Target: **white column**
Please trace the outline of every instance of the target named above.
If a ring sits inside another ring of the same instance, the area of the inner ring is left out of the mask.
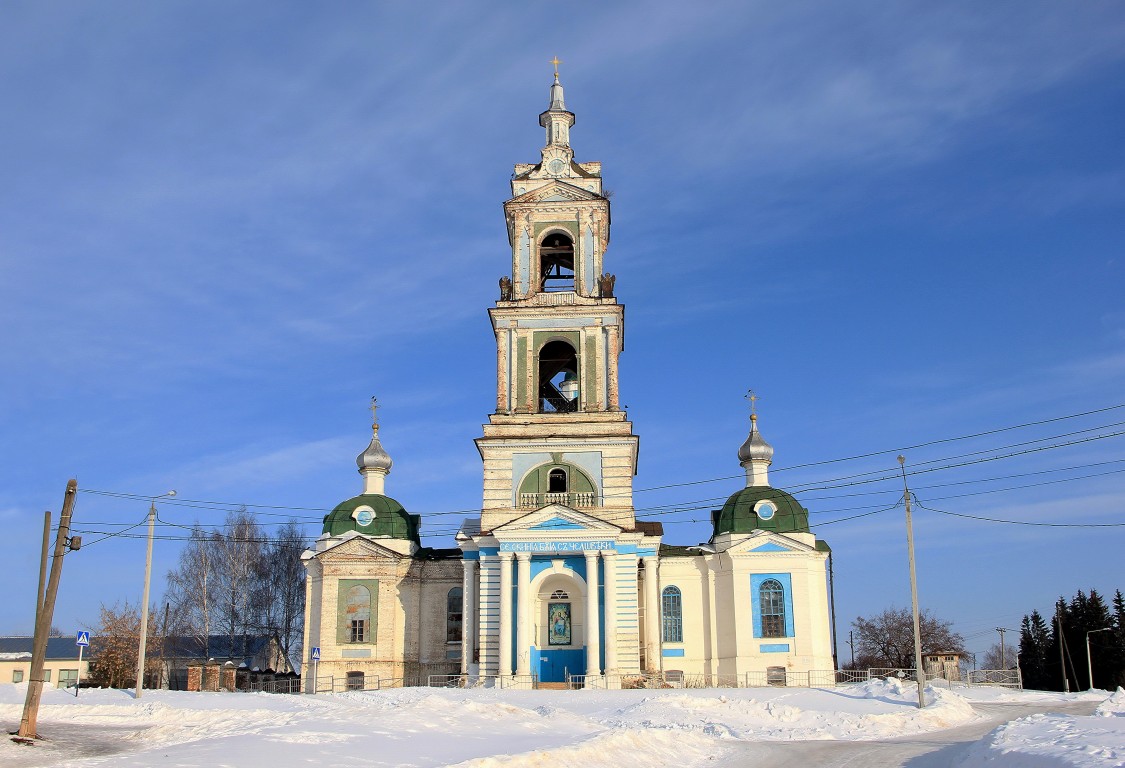
[[[604,631],[605,639],[605,672],[608,674],[617,672],[617,585],[616,562],[617,556],[615,551],[603,551],[602,556],[604,565],[605,625]]]
[[[531,598],[530,593],[531,571],[531,552],[521,552],[516,554],[517,564],[518,589],[516,622],[517,632],[517,646],[516,650],[517,674],[522,675],[531,675],[530,654]]]
[[[500,552],[499,616],[499,630],[498,646],[499,650],[497,674],[503,676],[511,675],[512,669],[512,639],[511,635],[512,617],[512,604],[511,600],[512,584],[512,566],[513,552]]]
[[[586,573],[586,631],[587,675],[601,675],[600,658],[600,639],[598,587],[599,583],[598,570],[599,551],[585,551]]]
[[[474,592],[477,560],[462,560],[463,566],[463,585],[462,622],[461,669],[462,673],[469,673],[473,661],[474,641],[476,626],[475,597]]]
[[[646,659],[647,671],[659,671],[662,662],[661,651],[661,607],[658,568],[658,556],[645,556],[643,560],[645,567],[645,621]]]

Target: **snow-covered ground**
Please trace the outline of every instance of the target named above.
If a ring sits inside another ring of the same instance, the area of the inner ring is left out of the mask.
[[[0,741],[0,765],[10,768],[41,766],[272,766],[454,766],[480,768],[495,766],[688,766],[722,764],[732,745],[752,741],[851,740],[874,741],[927,733],[981,721],[971,703],[1058,703],[1094,696],[970,689],[927,688],[927,708],[917,710],[915,688],[892,679],[833,689],[760,689],[656,691],[532,691],[416,688],[314,696],[146,691],[139,701],[126,691],[83,690],[80,697],[55,689],[45,691],[38,729],[48,740],[33,747]],[[1092,717],[1032,716],[1000,727],[969,751],[967,767],[1119,766],[1125,742],[1125,693],[1117,692]],[[26,685],[0,685],[0,723],[11,732],[18,726]]]

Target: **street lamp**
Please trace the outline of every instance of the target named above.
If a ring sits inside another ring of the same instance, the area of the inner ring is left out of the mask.
[[[146,562],[139,632],[139,647],[137,669],[137,677],[135,698],[140,698],[142,693],[147,637],[147,623],[148,619],[153,543],[156,514],[155,499],[176,496],[175,489],[168,492],[151,498],[148,519],[148,528]]]
[[[1104,631],[1111,631],[1111,627],[1101,628],[1087,631],[1086,636],[1086,644],[1088,667],[1089,687],[1090,691],[1094,689],[1092,670],[1092,664],[1090,642],[1089,636],[1093,633]]]

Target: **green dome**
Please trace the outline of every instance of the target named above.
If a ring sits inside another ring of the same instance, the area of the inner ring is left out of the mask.
[[[353,531],[368,535],[411,540],[419,544],[419,528],[420,516],[409,514],[395,499],[379,494],[362,494],[340,503],[324,518],[322,532],[334,536]]]
[[[712,511],[713,531],[715,536],[725,533],[750,533],[756,530],[764,530],[780,533],[809,533],[808,512],[794,497],[784,491],[766,486],[751,486],[742,489],[729,497],[722,509]],[[761,502],[769,502],[774,509],[772,516]]]

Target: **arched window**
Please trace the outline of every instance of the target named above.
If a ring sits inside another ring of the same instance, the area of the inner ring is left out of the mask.
[[[539,246],[541,291],[574,291],[574,243],[568,235],[558,232],[549,234]]]
[[[462,638],[463,610],[463,588],[455,587],[448,592],[447,599],[447,627],[446,638],[447,642],[460,642]]]
[[[674,586],[669,586],[662,591],[662,610],[663,642],[683,642],[682,621],[682,603],[680,590]]]
[[[566,493],[568,490],[567,476],[565,470],[556,467],[550,470],[548,477],[548,493]]]
[[[775,579],[767,579],[761,583],[759,590],[759,608],[761,617],[762,637],[770,638],[786,636],[786,623],[784,589],[781,583]]]
[[[538,371],[539,375],[538,382],[539,411],[543,413],[560,412],[558,413],[577,412],[579,399],[578,360],[574,347],[564,340],[553,340],[544,345],[539,353]]]

